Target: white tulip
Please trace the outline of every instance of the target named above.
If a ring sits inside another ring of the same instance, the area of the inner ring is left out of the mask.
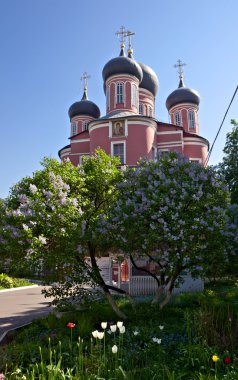
[[[139,334],[139,332],[137,330],[132,333],[135,335],[135,336]]]
[[[125,333],[125,326],[121,326],[119,329],[120,333],[123,334]]]
[[[115,344],[112,348],[112,353],[115,354],[118,352],[118,348]]]
[[[98,330],[96,330],[92,332],[92,334],[94,338],[98,338]]]
[[[152,341],[158,344],[161,344],[161,339],[154,337],[153,336]]]
[[[123,326],[123,322],[118,321],[117,323],[117,327],[120,328]]]
[[[117,328],[117,326],[115,325],[111,325],[110,328],[113,333],[115,333]]]
[[[163,325],[159,325],[159,329],[162,330],[164,329],[164,326]]]
[[[108,328],[107,327],[107,322],[101,322],[101,327],[104,329]]]
[[[100,340],[103,339],[104,335],[104,332],[98,332],[97,336],[99,340],[100,338]]]

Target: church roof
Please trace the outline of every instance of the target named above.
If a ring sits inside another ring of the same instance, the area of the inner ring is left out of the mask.
[[[180,104],[186,103],[190,103],[194,104],[198,106],[200,102],[200,97],[197,91],[184,86],[183,78],[181,76],[178,88],[169,95],[166,101],[166,106],[168,110],[172,108],[174,106]]]

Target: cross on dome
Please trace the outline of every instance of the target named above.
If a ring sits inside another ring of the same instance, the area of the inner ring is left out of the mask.
[[[88,72],[84,72],[81,78],[80,78],[82,82],[83,80],[83,95],[82,100],[88,100],[87,93],[87,81],[90,77],[91,76],[86,73]]]
[[[120,31],[116,32],[117,37],[121,36],[120,37],[121,48],[124,48],[125,44],[124,45],[125,39],[125,38],[127,35],[127,33],[124,26],[121,26],[120,29]]]
[[[175,64],[174,67],[177,68],[178,68],[179,78],[182,79],[183,79],[183,71],[182,67],[187,65],[185,64],[187,63],[181,63],[183,62],[179,59],[177,60],[178,64]]]

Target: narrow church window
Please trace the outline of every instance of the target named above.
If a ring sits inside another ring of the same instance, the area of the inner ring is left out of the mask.
[[[137,88],[135,84],[132,84],[132,105],[137,107],[138,106],[137,103],[138,102],[137,97]]]
[[[174,117],[175,121],[175,125],[181,126],[181,117],[180,112],[175,112]]]
[[[88,121],[84,121],[83,124],[83,131],[87,131],[88,130],[88,126],[89,122]]]
[[[117,144],[113,144],[113,156],[115,156],[119,157],[120,161],[120,162],[122,165],[125,164],[125,159],[124,155],[125,157],[124,150],[124,145],[123,143],[119,143]]]
[[[152,107],[149,106],[148,110],[150,118],[151,117],[153,116],[152,110]]]
[[[190,129],[194,129],[195,127],[195,121],[194,112],[190,110],[189,112],[188,110],[188,115],[189,127]]]
[[[71,126],[72,131],[72,135],[76,135],[77,133],[77,125],[74,123],[72,123]]]
[[[107,88],[106,95],[106,107],[107,111],[109,111],[110,105],[110,84]]]
[[[140,103],[139,106],[139,114],[142,115],[144,114],[144,109],[143,104]]]
[[[117,104],[125,102],[124,101],[124,84],[122,83],[117,83]]]

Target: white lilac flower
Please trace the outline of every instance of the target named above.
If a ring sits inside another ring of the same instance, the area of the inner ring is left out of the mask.
[[[117,328],[117,325],[111,325],[110,328],[113,333],[115,333]]]
[[[105,330],[107,327],[107,322],[101,322],[101,327]]]
[[[123,326],[123,322],[118,321],[117,324],[118,329],[119,328]]]
[[[152,341],[158,344],[161,344],[161,339],[154,337],[153,336]]]
[[[104,332],[98,332],[97,335],[98,339],[100,339],[100,340],[104,338]]]
[[[30,228],[25,224],[23,223],[22,225],[24,230],[26,231]]]
[[[98,330],[96,330],[92,332],[92,334],[94,338],[98,338]]]
[[[123,334],[125,333],[125,326],[123,326],[119,328],[120,333]]]
[[[118,352],[118,348],[115,344],[112,348],[112,353],[115,354]]]
[[[30,184],[29,189],[32,194],[35,194],[37,192],[37,188],[34,184]]]
[[[46,244],[47,242],[46,238],[41,235],[38,237],[38,239],[42,244]]]
[[[159,329],[162,330],[164,329],[164,326],[163,325],[159,325]]]

